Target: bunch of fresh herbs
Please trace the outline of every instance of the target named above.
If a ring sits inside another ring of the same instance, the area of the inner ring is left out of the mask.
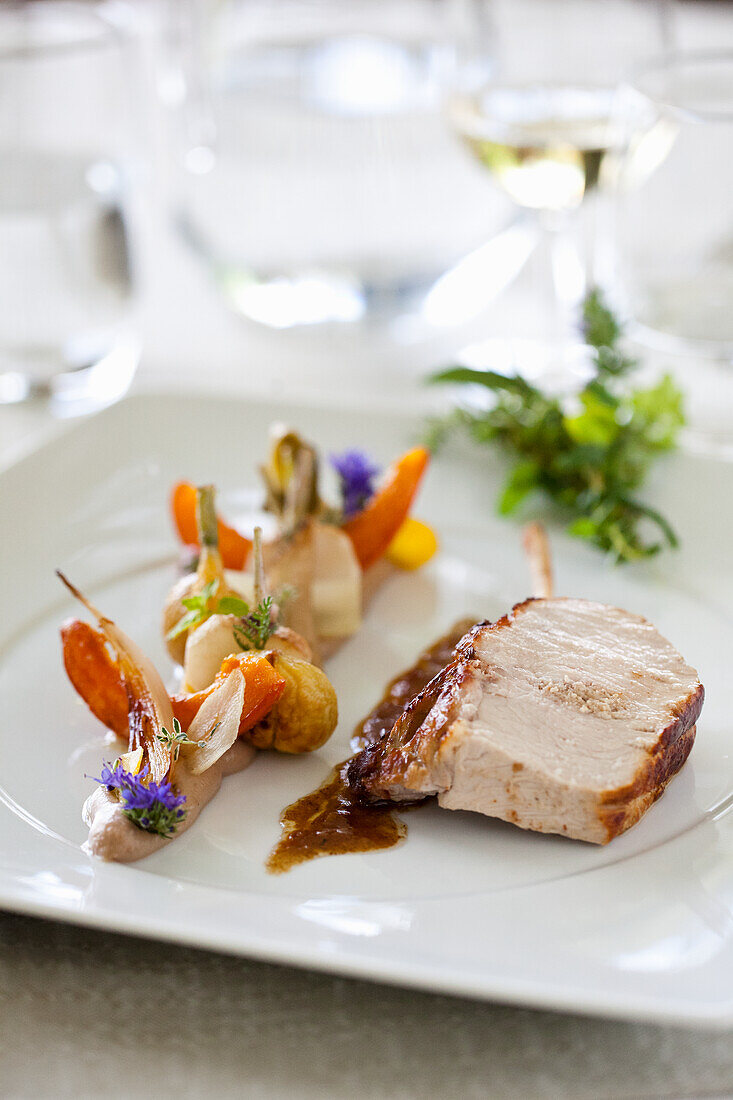
[[[181,601],[186,611],[166,636],[170,640],[189,630],[199,626],[214,614],[235,615],[239,620],[234,627],[235,639],[242,650],[263,649],[271,635],[277,627],[277,622],[273,619],[274,603],[272,596],[265,596],[255,608],[239,597],[230,594],[216,600],[220,580],[214,579],[206,584],[198,594],[185,598]]]
[[[552,396],[520,377],[457,366],[433,375],[432,382],[479,385],[490,389],[496,397],[489,408],[460,407],[446,417],[432,423],[428,441],[434,450],[456,428],[465,430],[477,444],[496,444],[515,461],[498,502],[500,514],[513,514],[535,493],[542,495],[568,524],[568,531],[610,554],[619,563],[655,555],[664,545],[677,546],[676,535],[665,518],[635,496],[656,457],[675,448],[678,432],[684,421],[682,395],[667,373],[649,388],[635,388],[629,380],[638,364],[620,348],[621,327],[596,290],[584,299],[582,325],[584,339],[592,349],[592,375],[579,391],[568,399]]]

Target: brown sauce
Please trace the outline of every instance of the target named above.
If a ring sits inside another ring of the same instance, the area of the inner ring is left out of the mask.
[[[322,856],[370,851],[391,848],[405,838],[408,829],[388,806],[363,805],[348,782],[346,772],[350,759],[335,767],[321,786],[285,808],[280,819],[282,836],[267,860],[266,869],[272,873],[283,873],[300,863]],[[430,682],[451,660],[454,648],[476,620],[462,620],[421,655],[415,665],[390,682],[383,698],[356,729],[352,743],[360,747],[374,742],[392,726],[410,700]],[[408,805],[399,805],[400,813],[408,809]]]
[[[273,873],[282,873],[303,862],[321,856],[385,849],[395,845],[406,836],[406,828],[389,808],[362,805],[348,784],[346,777],[347,760],[336,766],[321,786],[287,807],[281,817],[282,837],[267,859],[266,868]]]

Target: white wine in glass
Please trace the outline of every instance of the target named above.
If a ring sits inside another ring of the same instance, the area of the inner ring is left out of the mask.
[[[669,3],[661,0],[475,0],[483,9],[494,43],[493,63],[489,73],[473,64],[468,44],[465,65],[447,107],[449,123],[479,163],[487,168],[496,184],[521,208],[535,212],[540,242],[535,265],[539,272],[529,313],[546,346],[549,372],[562,371],[562,360],[576,359],[580,297],[597,281],[594,218],[580,213],[589,197],[601,189],[610,155],[621,147],[623,137],[613,109],[615,93],[625,74],[647,56],[669,47]]]
[[[491,171],[497,182],[518,205],[532,209],[562,210],[575,208],[599,182],[603,161],[617,141],[611,115],[612,92],[602,87],[546,86],[487,87],[469,95],[457,95],[451,105],[451,119],[455,128],[481,163]]]

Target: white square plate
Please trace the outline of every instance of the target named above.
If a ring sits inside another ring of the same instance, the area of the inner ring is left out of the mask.
[[[328,665],[342,705],[339,729],[320,753],[298,759],[261,753],[249,769],[229,779],[192,829],[162,851],[135,866],[103,865],[82,853],[81,803],[108,748],[101,728],[74,695],[62,669],[57,626],[72,609],[52,572],[59,565],[158,662],[170,671],[158,628],[158,610],[172,578],[176,548],[166,509],[169,486],[180,477],[217,482],[229,517],[250,511],[258,499],[254,468],[264,452],[269,421],[289,420],[327,452],[362,445],[384,464],[414,439],[420,425],[407,417],[207,398],[139,396],[91,419],[0,475],[2,614],[0,643],[0,905],[23,912],[433,990],[583,1012],[701,1024],[733,1024],[733,767],[730,710],[733,587],[729,574],[733,466],[683,454],[666,463],[649,498],[672,516],[682,538],[682,550],[638,567],[611,568],[594,551],[561,536],[554,537],[559,592],[601,599],[647,615],[699,670],[708,692],[691,760],[637,827],[604,848],[531,833],[483,817],[428,807],[408,816],[408,841],[391,851],[316,860],[276,877],[264,870],[283,806],[318,784],[332,764],[348,755],[351,729],[380,695],[386,681],[459,616],[496,617],[528,593],[517,525],[496,519],[493,506],[501,474],[489,457],[456,450],[434,461],[416,511],[439,530],[443,550],[422,572],[391,578],[370,608],[363,629]]]

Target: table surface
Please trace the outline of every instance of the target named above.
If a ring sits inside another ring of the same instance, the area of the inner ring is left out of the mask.
[[[133,1096],[154,1087],[160,1095],[371,1097],[475,1096],[518,1097],[707,1097],[733,1095],[733,1046],[729,1033],[697,1032],[518,1009],[386,987],[77,928],[11,914],[0,914],[0,1095],[12,1097]],[[229,315],[192,259],[166,230],[153,193],[142,235],[142,329],[145,351],[136,383],[138,389],[190,388],[275,395],[282,387],[308,401],[372,403],[383,398],[375,379],[384,381],[392,401],[424,402],[418,380],[424,371],[490,329],[490,314],[463,328],[399,341],[365,330],[273,334]],[[0,408],[0,469],[70,424],[54,419],[42,404]],[[677,9],[686,45],[733,44],[733,13],[723,4],[686,4]]]
[[[11,1097],[127,1097],[149,1093],[152,1080],[159,1095],[183,1097],[427,1097],[608,1098],[705,1097],[729,1095],[733,1078],[733,1044],[728,1033],[710,1034],[496,1006],[333,977],[9,915],[0,915],[0,1091]]]

